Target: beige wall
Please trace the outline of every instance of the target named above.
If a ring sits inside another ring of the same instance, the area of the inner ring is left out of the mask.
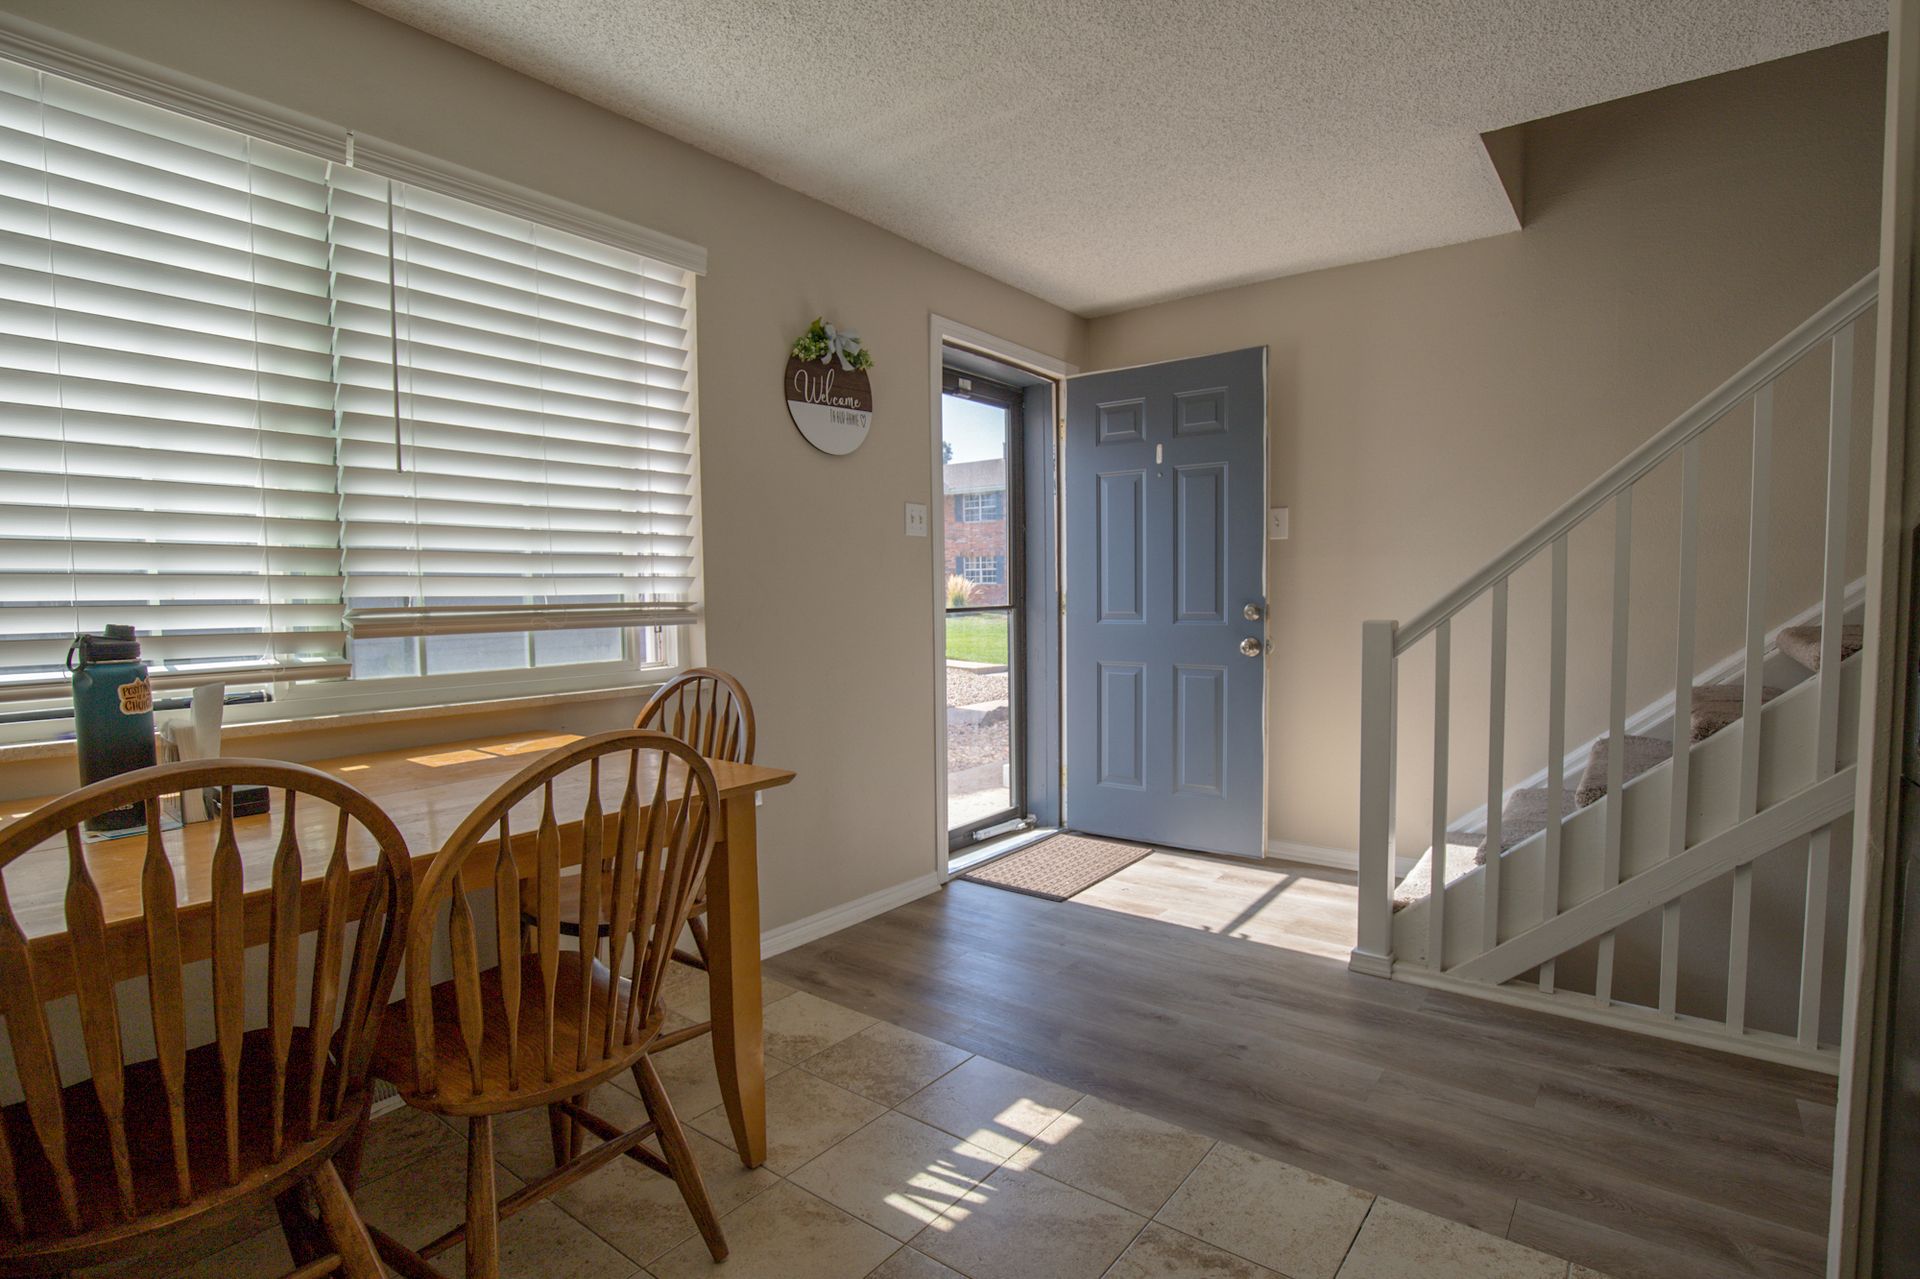
[[[711,255],[698,306],[708,659],[745,679],[761,717],[761,759],[801,770],[799,782],[769,799],[762,816],[764,922],[770,929],[928,874],[934,869],[934,713],[929,542],[902,536],[902,503],[939,500],[930,483],[928,324],[933,311],[1073,362],[1081,362],[1086,322],[797,193],[343,0],[88,0],[7,0],[18,15],[230,88],[702,244]],[[876,422],[870,442],[850,458],[830,459],[809,447],[789,423],[778,385],[788,343],[820,313],[860,330],[875,355]],[[630,703],[521,716],[590,730],[631,718]],[[348,746],[328,738],[252,742],[250,748],[313,758],[365,741],[358,732]],[[390,729],[391,745],[460,731],[445,721]],[[0,793],[34,793],[47,769],[13,766]],[[514,717],[494,717],[483,732],[514,726]]]
[[[1274,647],[1269,698],[1272,839],[1349,850],[1356,843],[1359,627],[1365,618],[1407,618],[1422,609],[1875,264],[1884,42],[1876,38],[1568,114],[1524,129],[1526,229],[1503,237],[1215,293],[1092,321],[1089,367],[1115,366],[1262,344],[1270,346],[1271,503],[1292,507],[1292,540],[1269,545]],[[1723,423],[1709,442],[1702,526],[1700,668],[1740,647],[1748,482],[1745,419]],[[1672,688],[1676,479],[1670,465],[1641,485],[1635,516],[1631,710]],[[1570,744],[1603,729],[1613,527],[1608,513],[1572,540]],[[1544,767],[1546,564],[1534,563],[1514,586],[1509,761],[1512,781]],[[1816,369],[1782,387],[1775,492],[1778,527],[1818,528],[1824,373]],[[1484,602],[1465,615],[1454,633],[1455,814],[1484,799],[1487,634]],[[1431,745],[1431,656],[1416,649],[1404,672],[1402,847],[1424,848]],[[1818,598],[1819,538],[1776,536],[1770,615],[1786,617]],[[1858,411],[1864,429],[1869,341],[1861,342]]]

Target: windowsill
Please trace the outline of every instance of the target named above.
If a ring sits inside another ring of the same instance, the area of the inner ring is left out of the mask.
[[[222,727],[222,742],[274,736],[295,732],[319,732],[367,725],[447,718],[643,696],[659,685],[657,681],[595,689],[546,692],[509,697],[422,706],[386,708],[244,722],[230,722]],[[76,745],[71,738],[0,744],[0,764],[15,761],[72,757]]]

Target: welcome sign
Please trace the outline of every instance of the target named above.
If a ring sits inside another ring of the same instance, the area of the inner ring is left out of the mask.
[[[874,401],[869,373],[872,361],[856,334],[818,320],[794,344],[784,374],[784,392],[790,417],[805,440],[829,455],[849,455],[865,441],[872,424]]]

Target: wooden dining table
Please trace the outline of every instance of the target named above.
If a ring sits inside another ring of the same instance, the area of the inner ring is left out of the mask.
[[[740,1159],[751,1168],[766,1156],[765,1088],[756,807],[759,793],[794,780],[791,770],[710,759],[723,810],[708,878],[709,978],[713,1051],[719,1086]],[[546,732],[471,739],[423,748],[375,752],[313,762],[309,765],[352,784],[383,806],[404,837],[418,878],[468,814],[532,758],[578,739],[577,735]],[[69,861],[64,846],[51,843],[18,857],[4,872],[8,902],[29,945],[42,989],[56,994],[72,987],[64,908]],[[145,973],[140,881],[147,840],[137,837],[95,840],[84,852],[105,909],[109,959],[120,979]],[[216,823],[198,821],[165,836],[181,904],[181,945],[187,960],[211,955],[211,866]],[[269,888],[281,817],[274,813],[234,820],[243,865],[248,944],[265,943],[270,925]],[[315,803],[299,805],[296,825],[303,839],[303,913],[320,909],[320,892],[332,845],[333,809]],[[370,838],[347,845],[356,904],[370,887],[376,852]],[[0,801],[0,833],[45,801]],[[562,826],[563,860],[578,861],[579,818]]]

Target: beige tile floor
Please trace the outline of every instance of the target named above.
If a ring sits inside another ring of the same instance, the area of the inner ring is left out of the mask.
[[[743,1170],[734,1155],[704,1039],[660,1055],[661,1072],[690,1133],[732,1250],[728,1262],[714,1267],[672,1183],[622,1159],[502,1227],[504,1272],[515,1279],[948,1279],[1601,1279],[1595,1272],[1068,1089],[778,984],[768,983],[769,1157],[764,1169]],[[451,1225],[462,1210],[465,1144],[460,1132],[423,1113],[403,1110],[376,1121],[358,1201],[367,1218],[408,1242],[421,1242]],[[282,1273],[288,1257],[270,1218],[254,1218],[206,1241],[172,1279],[249,1279]],[[548,1166],[546,1119],[536,1112],[501,1123],[497,1143],[502,1193]],[[616,1122],[637,1122],[641,1107],[629,1088],[607,1086],[594,1104]],[[705,994],[696,982],[676,982],[668,996],[678,1015],[702,1016]],[[457,1249],[440,1263],[451,1277],[464,1273]]]

